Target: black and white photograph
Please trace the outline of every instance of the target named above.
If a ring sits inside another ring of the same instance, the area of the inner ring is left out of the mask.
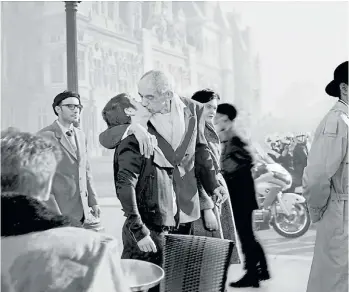
[[[1,184],[1,291],[8,292],[333,292],[348,292],[348,167],[349,114],[348,109],[349,1],[65,1],[0,1],[0,8]]]

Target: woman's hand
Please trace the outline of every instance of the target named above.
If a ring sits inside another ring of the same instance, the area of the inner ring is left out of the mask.
[[[218,230],[218,224],[217,219],[212,209],[208,209],[203,211],[205,228],[210,231],[213,231]]]

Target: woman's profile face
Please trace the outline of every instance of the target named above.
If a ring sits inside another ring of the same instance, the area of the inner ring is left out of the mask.
[[[217,98],[215,98],[210,101],[204,104],[204,112],[203,112],[205,119],[206,122],[213,123],[213,120],[216,114],[217,109],[218,105],[218,101]]]

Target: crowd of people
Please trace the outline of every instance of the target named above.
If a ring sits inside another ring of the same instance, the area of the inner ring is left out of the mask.
[[[310,150],[311,146],[311,133],[299,132],[297,133],[286,133],[282,135],[274,134],[268,136],[265,140],[267,153],[272,160],[285,168],[292,176],[292,186],[290,190],[294,191],[297,188],[302,186],[302,179],[305,167],[306,167],[307,163],[308,154]]]
[[[101,215],[97,194],[93,186],[85,135],[82,130],[74,126],[79,119],[83,107],[79,93],[65,91],[55,96],[52,106],[57,120],[35,134],[25,133],[15,129],[9,129],[1,133],[1,211],[2,260],[1,283],[3,291],[120,291],[124,292],[131,291],[121,269],[121,259],[136,259],[162,265],[163,237],[167,234],[206,236],[232,240],[242,249],[235,248],[230,263],[239,264],[243,255],[245,274],[239,281],[228,283],[232,288],[259,287],[261,281],[270,279],[268,263],[262,246],[254,235],[253,226],[253,211],[258,209],[252,173],[254,160],[246,142],[237,133],[234,122],[239,113],[231,103],[220,103],[220,95],[212,89],[198,90],[190,99],[176,94],[173,80],[162,71],[151,70],[143,75],[138,84],[138,93],[142,102],[126,93],[120,93],[110,99],[101,113],[108,128],[98,136],[102,147],[114,150],[114,182],[116,194],[121,203],[125,218],[122,233],[123,252],[119,255],[117,249],[117,240],[111,236],[89,230]],[[317,165],[314,152],[310,152],[310,164],[306,163],[309,150],[307,136],[299,134],[294,138],[270,139],[270,156],[293,173],[297,172],[298,164],[302,166],[301,181],[305,167],[305,195],[310,201],[310,211],[314,218],[319,206],[314,205],[316,195],[312,189],[318,177],[311,176]],[[310,285],[317,285],[312,279],[324,277],[323,271],[330,263],[331,255],[327,253],[328,258],[319,255],[326,247],[317,242],[313,266],[324,264],[322,268],[312,269]],[[342,181],[344,177],[336,172],[336,165],[331,164],[331,178],[338,174],[338,179],[334,182],[346,209],[348,185],[344,186]],[[337,132],[328,132],[328,123],[324,129],[316,131],[312,151],[322,151],[322,155],[333,155],[324,152],[327,148],[317,146],[324,133],[334,138]],[[328,290],[315,289],[310,291],[346,291],[336,288],[339,281],[327,283]],[[342,280],[345,274],[343,267],[348,264],[347,258],[335,267]],[[348,236],[340,234],[340,244]],[[345,99],[340,95],[340,101],[347,103],[347,94]],[[341,81],[341,95],[346,88]],[[342,148],[341,157],[348,154]],[[324,225],[319,237],[326,231]],[[151,291],[159,291],[157,286]]]

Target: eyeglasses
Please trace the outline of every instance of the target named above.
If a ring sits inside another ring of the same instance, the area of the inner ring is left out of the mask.
[[[79,109],[80,111],[84,108],[83,107],[82,105],[70,104],[63,104],[60,106],[65,106],[71,110],[75,110],[75,108]]]

